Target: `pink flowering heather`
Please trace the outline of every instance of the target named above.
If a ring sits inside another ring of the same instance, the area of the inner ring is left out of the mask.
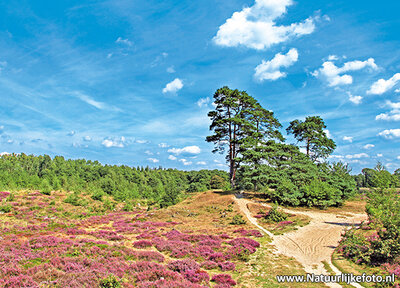
[[[222,262],[218,263],[219,268],[220,266],[221,271],[231,271],[235,270],[236,266],[234,263],[228,261],[226,262]]]
[[[294,223],[291,221],[282,221],[277,224],[278,227],[283,227]]]
[[[200,266],[202,266],[200,267],[207,270],[211,270],[214,269],[218,267],[218,264],[214,261],[207,260],[203,262],[202,262]]]
[[[211,281],[215,282],[219,284],[226,284],[231,286],[235,286],[236,284],[236,283],[229,274],[216,274],[215,276],[214,274],[211,280]]]
[[[153,246],[152,245],[152,242],[147,240],[139,240],[141,241],[137,241],[133,243],[133,247],[135,248],[142,249],[149,247]]]
[[[188,270],[182,273],[185,279],[193,283],[196,283],[209,282],[209,276],[207,272],[200,270]]]
[[[10,192],[4,191],[0,191],[0,201],[1,201],[6,198],[10,195]]]
[[[195,271],[199,269],[200,267],[200,265],[196,262],[193,260],[189,259],[186,259],[182,260],[177,260],[170,262],[167,266],[170,270],[178,272],[184,272],[189,270],[193,270]]]

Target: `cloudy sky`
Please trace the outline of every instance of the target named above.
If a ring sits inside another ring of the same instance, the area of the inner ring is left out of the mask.
[[[69,158],[86,158],[112,164],[173,167],[181,169],[223,168],[224,156],[211,154],[212,145],[205,142],[205,136],[209,135],[207,113],[211,108],[213,92],[222,86],[244,90],[259,100],[264,107],[273,111],[285,128],[291,120],[302,119],[310,115],[320,115],[326,122],[329,134],[339,146],[330,160],[349,162],[355,173],[364,167],[372,167],[379,159],[391,171],[400,167],[400,36],[399,1],[386,0],[378,1],[245,0],[159,1],[113,0],[59,1],[10,1],[0,1],[0,152],[59,155]]]

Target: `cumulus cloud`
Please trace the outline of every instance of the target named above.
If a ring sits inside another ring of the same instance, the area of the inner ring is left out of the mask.
[[[76,133],[76,131],[72,131],[74,130],[71,131],[66,135],[70,136],[74,136]]]
[[[139,139],[135,141],[136,143],[141,144],[146,144],[150,142],[147,140],[143,140]]]
[[[152,152],[148,150],[147,149],[144,153],[150,156],[151,155],[153,155],[153,152]]]
[[[383,131],[379,133],[378,132],[378,136],[381,136],[387,139],[389,139],[400,138],[400,129],[387,129]]]
[[[92,138],[90,136],[86,136],[82,139],[87,142],[93,141],[92,140]]]
[[[161,148],[166,148],[170,146],[166,143],[160,143],[157,145]]]
[[[158,159],[154,158],[148,158],[147,160],[154,163],[158,163],[160,161]]]
[[[183,165],[187,166],[192,164],[192,162],[185,159],[178,159],[180,160],[178,161],[183,163]]]
[[[400,156],[395,157],[399,160],[400,160]]]
[[[375,145],[373,144],[367,144],[362,147],[365,149],[370,149],[375,147]]]
[[[128,46],[132,46],[134,44],[128,39],[123,39],[122,37],[118,37],[116,41],[115,42],[119,44],[123,44]]]
[[[344,136],[342,139],[345,141],[347,141],[351,143],[353,142],[353,137],[348,136]]]
[[[332,61],[339,60],[339,57],[336,55],[329,55],[328,58],[329,61]]]
[[[168,149],[168,152],[176,155],[185,154],[198,154],[202,151],[201,150],[198,146],[187,146],[183,148],[174,148]]]
[[[168,72],[166,73],[171,73],[171,74],[176,72],[174,66],[169,66],[171,67],[168,67],[166,71]]]
[[[369,155],[365,153],[358,153],[360,154],[346,155],[345,158],[348,159],[353,159],[368,158],[369,156]]]
[[[400,89],[396,89],[395,92],[396,93],[400,93]]]
[[[167,84],[165,88],[163,88],[163,93],[175,93],[181,89],[182,89],[184,85],[183,84],[182,80],[178,78],[176,78],[171,82]]]
[[[103,140],[101,144],[107,148],[116,147],[120,148],[124,148],[125,147],[124,142],[126,141],[125,137],[122,136],[121,138],[113,139],[108,138]]]
[[[381,79],[380,79],[371,85],[370,89],[366,92],[369,94],[380,95],[388,91],[394,87],[400,80],[400,73],[396,73],[394,76],[387,80]]]
[[[195,164],[200,165],[206,165],[206,162],[204,161],[199,161]]]
[[[382,113],[376,116],[376,120],[395,121],[400,121],[400,102],[395,103],[387,100],[386,105],[392,109],[390,112],[386,113]]]
[[[377,156],[378,157],[383,157],[383,154],[378,153]]]
[[[1,156],[7,155],[11,155],[11,153],[5,152],[1,152],[0,155]]]
[[[200,108],[205,107],[210,103],[210,98],[208,97],[204,98],[200,98],[196,103]]]
[[[286,13],[287,7],[293,4],[293,0],[256,0],[253,6],[244,8],[240,11],[233,14],[224,24],[220,26],[216,36],[213,39],[214,43],[220,46],[231,47],[243,46],[245,47],[259,50],[268,48],[273,45],[284,42],[292,38],[299,37],[303,35],[311,34],[315,28],[314,19],[311,17],[299,23],[293,23],[287,26],[282,25],[278,26],[275,21]]]
[[[327,129],[325,129],[323,130],[327,137],[331,139],[333,138],[333,137],[329,130]]]
[[[345,74],[344,73],[353,71],[357,71],[365,68],[369,68],[376,71],[379,67],[375,64],[375,60],[373,58],[369,58],[369,59],[365,61],[361,61],[357,60],[344,63],[344,65],[340,68],[335,65],[332,61],[327,61],[323,63],[321,68],[313,72],[312,75],[316,77],[320,77],[326,80],[331,87],[341,85],[348,85],[353,83],[353,79],[351,75]]]
[[[269,61],[262,60],[262,63],[255,68],[255,72],[254,76],[256,80],[260,81],[269,80],[273,81],[282,78],[286,77],[287,73],[280,71],[280,68],[284,67],[286,68],[294,64],[298,59],[298,53],[297,49],[293,48],[289,50],[287,54],[283,54],[279,53],[275,55],[273,59]]]
[[[177,160],[177,157],[173,156],[174,155],[169,155],[168,159],[173,161]]]
[[[363,97],[361,96],[354,96],[349,92],[347,92],[347,93],[349,97],[349,101],[355,104],[356,105],[357,105],[361,104]]]

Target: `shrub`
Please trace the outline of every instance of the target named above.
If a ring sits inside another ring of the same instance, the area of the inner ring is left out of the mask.
[[[180,272],[178,273],[184,272],[189,270],[193,270],[195,271],[199,269],[200,267],[200,265],[198,263],[191,259],[185,259],[183,260],[177,260],[170,262],[167,266],[167,268],[173,271]]]
[[[282,205],[299,206],[301,203],[300,199],[302,198],[303,194],[299,192],[298,188],[288,179],[287,178],[283,178],[278,184],[278,185],[277,189],[270,191],[265,192],[271,194],[269,195],[272,201],[276,201]]]
[[[100,288],[117,288],[121,287],[121,285],[117,278],[113,275],[111,274],[106,278],[101,280],[100,283]]]
[[[313,206],[321,208],[326,208],[326,207],[340,204],[343,201],[341,197],[342,192],[341,191],[325,182],[318,180],[314,180],[309,184],[301,187],[301,191],[303,195],[302,204],[311,207]]]
[[[100,190],[96,190],[95,193],[94,191],[91,197],[94,200],[101,201],[103,200],[104,192]]]
[[[0,205],[0,211],[6,213],[7,213],[11,212],[12,208],[13,207],[9,204],[5,205]]]
[[[81,204],[79,200],[80,200],[78,195],[75,193],[73,193],[69,195],[68,196],[64,201],[66,203],[68,203],[75,206],[80,206]]]
[[[235,225],[241,225],[246,224],[246,220],[242,218],[244,217],[243,216],[239,214],[238,214],[234,216],[231,221],[230,224]]]
[[[133,246],[136,248],[142,249],[145,248],[152,246],[152,242],[147,240],[139,240],[141,241],[137,241],[133,243]]]
[[[211,281],[215,282],[219,284],[227,284],[235,287],[236,283],[229,274],[216,274],[215,276],[214,274],[211,280]]]
[[[266,214],[265,218],[270,221],[277,222],[279,222],[286,221],[288,217],[289,216],[278,208],[278,205],[275,204],[270,211]]]

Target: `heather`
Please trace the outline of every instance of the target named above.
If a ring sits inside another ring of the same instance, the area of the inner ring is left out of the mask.
[[[73,192],[54,191],[49,195],[34,191],[21,191],[13,193],[13,198],[9,202],[9,193],[2,192],[2,205],[11,205],[11,212],[0,212],[2,231],[0,239],[0,287],[7,287],[186,287],[231,287],[237,284],[233,275],[225,274],[234,272],[241,263],[246,263],[261,245],[256,239],[262,236],[258,230],[241,228],[228,224],[229,218],[220,216],[218,221],[227,229],[196,229],[186,223],[184,219],[193,219],[191,211],[175,209],[171,212],[167,209],[159,209],[137,206],[129,211],[124,211],[123,205],[106,196],[102,201],[92,199],[91,193],[81,193],[79,200],[88,203],[84,206],[77,206],[66,200]],[[108,208],[101,204],[107,199],[112,203]],[[234,215],[238,212],[232,208],[228,215]]]
[[[380,188],[368,192],[367,197],[368,198],[366,209],[368,216],[368,221],[361,224],[360,227],[355,227],[345,232],[338,248],[338,252],[346,258],[358,264],[368,267],[376,268],[389,274],[395,274],[397,278],[396,284],[400,285],[400,195],[393,189],[388,189]]]

